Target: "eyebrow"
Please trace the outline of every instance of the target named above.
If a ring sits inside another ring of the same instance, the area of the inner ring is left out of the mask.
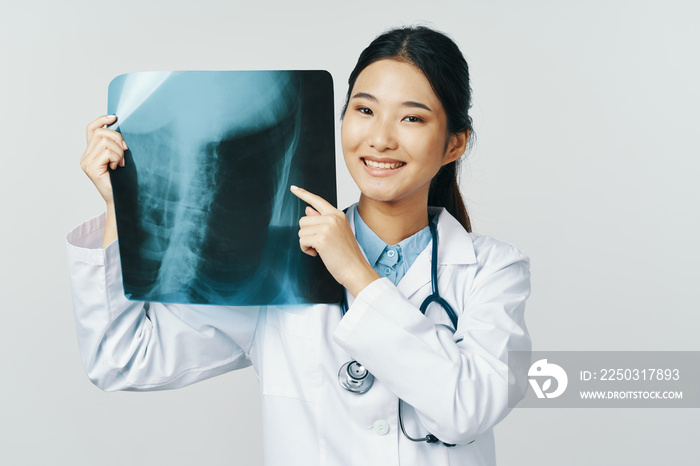
[[[424,109],[428,111],[432,111],[428,106],[422,103],[414,101],[405,101],[401,104],[406,107],[419,108]],[[375,102],[379,100],[371,94],[364,92],[359,92],[355,94],[350,98],[364,98]]]

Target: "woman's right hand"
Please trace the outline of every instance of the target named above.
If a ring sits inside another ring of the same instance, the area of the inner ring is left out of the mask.
[[[81,167],[97,188],[109,208],[113,206],[113,198],[109,172],[109,169],[115,170],[118,166],[124,166],[124,151],[128,149],[120,133],[103,127],[116,121],[116,115],[102,115],[87,126],[87,147],[81,158]]]

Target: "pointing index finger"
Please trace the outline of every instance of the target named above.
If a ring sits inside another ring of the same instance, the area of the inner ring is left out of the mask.
[[[336,211],[336,208],[331,204],[321,197],[303,189],[293,185],[290,188],[292,193],[302,200],[306,202],[322,215],[330,214]]]

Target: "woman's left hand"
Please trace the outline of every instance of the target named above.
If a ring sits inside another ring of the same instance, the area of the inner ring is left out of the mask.
[[[369,284],[380,277],[372,267],[368,264],[352,231],[344,213],[320,197],[296,186],[291,186],[291,192],[310,205],[306,207],[306,215],[300,219],[299,226],[300,247],[304,253],[313,256],[319,255],[332,276],[355,297]]]

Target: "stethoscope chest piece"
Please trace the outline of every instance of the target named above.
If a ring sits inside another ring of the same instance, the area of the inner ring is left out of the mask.
[[[339,381],[342,387],[353,393],[362,394],[368,391],[374,383],[374,377],[366,368],[356,361],[352,360],[345,363],[340,369],[338,375]]]

